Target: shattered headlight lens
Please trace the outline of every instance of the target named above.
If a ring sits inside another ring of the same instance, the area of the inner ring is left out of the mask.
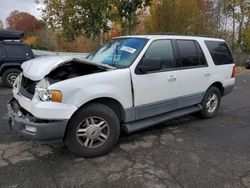
[[[61,103],[62,101],[62,96],[63,96],[61,91],[57,90],[49,90],[47,89],[49,85],[49,83],[47,79],[45,77],[44,79],[37,83],[36,87],[36,91],[38,95],[39,98],[43,101],[50,101],[57,102]]]
[[[42,101],[46,101],[50,100],[51,96],[51,95],[47,89],[41,88],[36,88],[37,93],[39,97]]]

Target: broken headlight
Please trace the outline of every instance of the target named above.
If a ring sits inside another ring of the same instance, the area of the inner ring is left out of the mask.
[[[45,78],[43,79],[39,82],[37,83],[36,87],[36,91],[38,95],[39,98],[43,101],[50,101],[57,102],[61,103],[62,101],[62,92],[58,90],[49,90],[47,89],[49,85],[49,83],[47,79]]]

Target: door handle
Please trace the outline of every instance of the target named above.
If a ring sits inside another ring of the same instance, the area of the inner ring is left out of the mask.
[[[176,81],[176,77],[173,75],[172,75],[168,77],[168,81],[171,82],[172,82]]]
[[[203,75],[206,77],[210,76],[210,74],[211,73],[207,72]]]

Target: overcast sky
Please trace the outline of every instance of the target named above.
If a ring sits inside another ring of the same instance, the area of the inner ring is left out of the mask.
[[[41,15],[39,11],[37,9],[38,7],[34,1],[36,0],[0,0],[0,19],[5,23],[6,18],[11,12],[15,10],[27,12],[35,16],[36,18],[41,19]]]

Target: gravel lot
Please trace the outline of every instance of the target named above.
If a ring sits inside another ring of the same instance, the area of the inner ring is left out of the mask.
[[[193,116],[188,116],[177,120],[173,120],[152,128],[130,135],[123,135],[116,149],[111,153],[101,157],[89,159],[82,158],[78,158],[67,151],[67,150],[62,144],[50,145],[37,145],[24,139],[9,131],[7,124],[7,113],[6,106],[7,100],[11,98],[11,90],[0,87],[0,125],[0,187],[9,187],[13,188],[20,187],[28,188],[39,187],[139,187],[159,188],[164,187],[195,187],[199,188],[208,187],[228,188],[233,187],[250,187],[250,73],[248,72],[238,76],[236,86],[232,94],[223,98],[221,107],[219,113],[215,118],[207,120],[199,119]]]

